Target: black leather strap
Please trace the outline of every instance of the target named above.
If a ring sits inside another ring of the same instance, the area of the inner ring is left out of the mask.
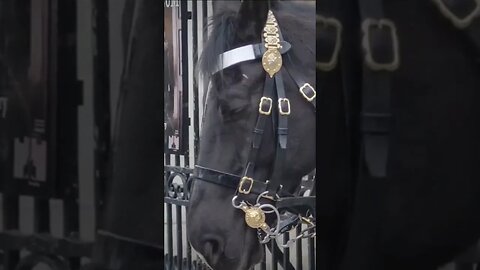
[[[273,79],[266,75],[264,87],[264,91],[262,99],[265,98],[266,100],[260,101],[259,107],[259,111],[258,115],[257,120],[253,133],[252,143],[248,158],[246,167],[243,175],[253,178],[255,166],[258,154],[259,149],[260,149],[265,130],[266,122],[268,118],[270,118],[273,112],[273,101],[272,97],[273,93],[274,83]],[[264,114],[267,110],[271,112],[268,114]],[[265,108],[269,105],[269,108]]]
[[[288,126],[288,119],[290,112],[290,103],[286,95],[283,77],[281,69],[279,72],[274,75],[276,95],[278,102],[277,104],[278,108],[277,116],[278,114],[277,133],[277,139],[281,150],[286,151],[287,146]],[[284,42],[284,40],[281,29],[278,29],[279,39],[280,37],[280,42]],[[288,115],[283,114],[282,112],[285,112],[288,111]],[[281,100],[286,100],[286,102],[281,102]],[[277,151],[277,156],[278,158],[278,149]]]
[[[240,176],[214,170],[206,168],[199,166],[195,166],[195,172],[193,178],[197,180],[201,180],[207,182],[218,185],[233,189],[238,191],[238,187],[240,183],[242,177]],[[252,194],[258,195],[266,191],[268,185],[264,182],[253,180],[252,183],[252,188],[250,192]]]
[[[391,71],[396,69],[398,65],[398,44],[395,27],[392,22],[384,18],[383,7],[383,0],[359,0],[362,20],[362,24],[363,36],[362,43],[365,59],[363,74],[362,112],[360,121],[363,134],[363,138],[365,158],[366,165],[371,176],[380,178],[386,176],[387,172],[388,146],[391,118],[391,88],[390,83]]]
[[[321,71],[325,72],[333,70],[337,66],[339,54],[341,47],[342,25],[337,16],[340,9],[340,1],[336,0],[337,1],[319,1],[316,3],[317,7],[316,41],[316,56],[317,66]]]
[[[270,190],[271,194],[276,194],[281,191],[281,187],[280,183],[276,183],[279,179],[283,179],[281,174],[286,163],[287,146],[288,130],[288,119],[290,112],[290,102],[287,98],[283,79],[282,70],[281,70],[274,75],[275,85],[275,95],[277,103],[277,108],[276,117],[272,118],[277,128],[276,132],[277,140],[276,153],[273,168],[273,174],[271,177],[271,181],[273,182],[275,190]],[[281,41],[284,41],[283,36],[281,30],[279,29],[278,33]]]
[[[307,197],[285,197],[279,198],[276,202],[275,206],[280,210],[286,210],[290,212],[295,213],[301,214],[305,216],[307,212],[313,213],[313,215],[315,211],[316,199],[314,196],[309,196]]]
[[[281,72],[280,72],[275,75],[275,82],[277,94],[278,117],[277,130],[278,141],[280,148],[284,150],[287,149],[288,124],[288,119],[289,115],[282,114],[281,111],[286,112],[290,112],[290,104],[285,92],[284,84]]]
[[[261,59],[266,51],[266,47],[265,47],[264,43],[258,43],[253,45],[254,47],[254,51],[256,59]],[[285,41],[281,41],[280,43],[281,47],[280,46],[279,50],[282,55],[286,53],[291,49],[291,45],[289,42]]]
[[[288,127],[288,115],[284,115],[280,114],[280,110],[287,110],[285,103],[277,102],[277,108],[278,110],[276,114],[276,128],[277,140],[275,158],[273,165],[273,173],[270,178],[272,183],[270,191],[270,194],[274,195],[282,192],[281,185],[279,181],[282,177],[283,168],[286,164],[287,145]],[[285,91],[282,76],[281,71],[275,75],[276,97],[277,101],[281,99],[286,99]],[[283,109],[280,108],[283,106]]]
[[[218,57],[218,65],[216,69],[212,70],[212,75],[224,69],[246,61],[249,61],[257,59],[261,59],[266,50],[266,48],[263,43],[258,43],[256,44],[247,45],[230,50],[223,53]],[[279,49],[279,53],[283,54],[287,53],[291,48],[291,44],[285,41],[280,42],[281,47]],[[226,58],[231,60],[227,61],[225,60],[225,56]],[[230,58],[232,56],[233,60]]]
[[[315,84],[312,85],[303,79],[303,77],[297,70],[294,66],[292,58],[288,53],[284,58],[285,60],[285,68],[290,77],[295,83],[299,92],[303,87],[303,91],[308,95],[305,97],[306,101],[310,103],[313,107],[316,112],[316,97],[318,93],[315,89]],[[309,97],[314,97],[314,98],[310,100],[306,98]],[[311,86],[311,88],[305,84],[307,84]],[[304,94],[300,93],[298,93],[302,95]]]
[[[222,186],[232,189],[237,190],[237,189],[242,177],[240,176],[218,171],[200,166],[195,165],[194,176],[192,176],[195,180],[199,180]],[[305,213],[306,210],[315,208],[315,197],[296,197],[292,194],[281,190],[278,195],[282,198],[275,200],[275,204],[278,209],[285,209],[293,213]],[[261,181],[253,180],[253,185],[250,194],[258,195],[268,190],[268,184]]]

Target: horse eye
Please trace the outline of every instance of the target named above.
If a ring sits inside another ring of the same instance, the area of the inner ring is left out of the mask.
[[[233,106],[230,104],[221,104],[220,107],[220,112],[224,121],[228,122],[233,121],[239,120],[240,118],[244,117],[244,114],[248,108],[248,105],[245,105]]]

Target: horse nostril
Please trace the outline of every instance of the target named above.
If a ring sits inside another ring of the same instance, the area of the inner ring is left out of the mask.
[[[202,244],[203,254],[208,263],[212,265],[216,265],[221,257],[221,256],[223,252],[223,242],[220,238],[216,237],[213,238],[212,237],[205,239]]]

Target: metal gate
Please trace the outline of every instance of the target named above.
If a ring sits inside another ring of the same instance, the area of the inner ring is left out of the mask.
[[[166,19],[171,21],[165,21],[166,31],[173,33],[166,36],[167,43],[172,43],[171,48],[167,53],[179,57],[170,64],[175,68],[170,71],[174,87],[166,86],[172,97],[167,101],[176,102],[173,106],[166,105],[165,115],[167,118],[176,115],[176,123],[171,119],[166,119],[165,129],[170,131],[165,133],[164,176],[164,225],[165,269],[208,269],[188,243],[186,232],[186,207],[189,199],[190,175],[192,174],[197,155],[198,140],[201,127],[200,123],[203,113],[203,94],[207,87],[207,82],[201,78],[197,79],[195,66],[207,39],[210,29],[205,27],[212,12],[212,1],[198,0],[199,1],[169,1],[165,5]],[[283,248],[283,258],[278,258],[278,254],[271,254],[265,247],[265,256],[261,264],[257,265],[255,269],[276,269],[280,267],[276,260],[290,261],[297,269],[315,269],[315,239],[297,241],[291,248]],[[308,193],[312,187],[313,181],[311,176],[306,176],[302,185],[302,193]],[[285,243],[290,237],[294,237],[304,228],[299,226],[294,233],[284,236]],[[168,137],[177,134],[178,138]],[[173,131],[175,124],[178,132]],[[171,81],[167,77],[165,81]]]
[[[78,270],[90,257],[94,240],[95,222],[101,190],[95,188],[97,197],[84,196],[93,193],[85,190],[84,174],[91,171],[81,164],[92,160],[84,156],[93,147],[78,150],[78,141],[91,138],[80,138],[78,131],[88,125],[93,127],[91,96],[82,100],[82,94],[102,87],[97,73],[92,72],[92,68],[105,68],[108,62],[97,60],[105,55],[106,44],[102,38],[90,43],[98,49],[94,64],[87,61],[93,58],[90,48],[79,48],[78,40],[91,40],[95,35],[92,31],[104,31],[108,10],[106,1],[44,0],[1,0],[0,5],[0,243],[0,270],[11,270],[49,269],[58,270]],[[92,189],[97,183],[92,174],[86,176]],[[99,140],[104,138],[104,130],[98,130]],[[84,27],[77,26],[77,20],[86,23]],[[28,71],[28,76],[22,76]]]

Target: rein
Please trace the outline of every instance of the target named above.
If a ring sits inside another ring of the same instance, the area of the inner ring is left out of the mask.
[[[227,68],[246,61],[262,59],[262,65],[266,73],[263,95],[259,102],[258,115],[253,134],[252,144],[242,176],[219,171],[196,165],[193,179],[211,183],[235,190],[232,202],[232,206],[243,211],[245,215],[245,221],[248,226],[257,230],[260,243],[265,244],[278,236],[288,232],[300,224],[307,224],[307,228],[297,237],[280,246],[285,247],[301,238],[311,238],[316,236],[315,225],[315,196],[303,197],[284,191],[282,185],[269,180],[261,181],[254,179],[255,167],[267,120],[271,118],[274,124],[276,139],[276,150],[273,173],[268,179],[272,180],[279,179],[280,168],[285,165],[288,137],[288,119],[291,112],[290,101],[287,97],[281,72],[283,64],[282,54],[286,56],[284,69],[288,75],[295,83],[301,95],[312,105],[314,114],[316,110],[316,90],[299,75],[293,65],[293,61],[287,53],[291,48],[291,44],[284,40],[275,17],[269,10],[262,43],[248,45],[233,49],[223,53],[219,56],[218,65],[213,74]],[[267,224],[267,218],[270,214],[276,216],[276,224],[271,226]],[[274,99],[276,99],[278,111],[273,111]]]

